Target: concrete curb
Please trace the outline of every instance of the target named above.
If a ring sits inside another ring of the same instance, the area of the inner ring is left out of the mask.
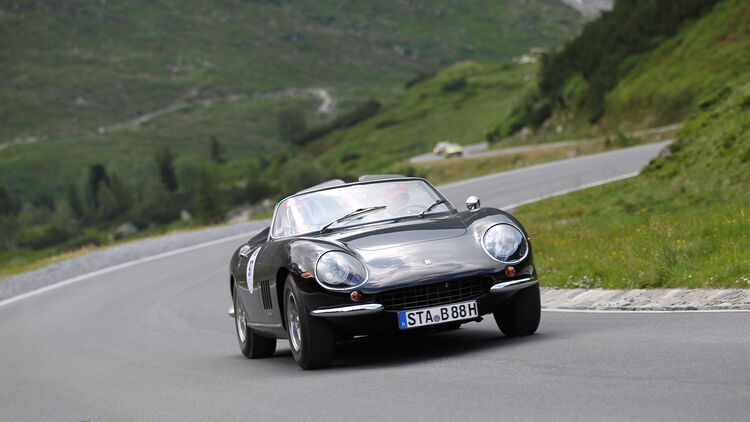
[[[645,289],[625,290],[590,289],[570,289],[548,288],[542,287],[541,292],[543,309],[580,310],[614,310],[637,311],[678,311],[701,310],[750,310],[750,289],[685,289],[681,288],[649,290]]]

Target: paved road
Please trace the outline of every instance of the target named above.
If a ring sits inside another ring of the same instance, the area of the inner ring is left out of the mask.
[[[487,156],[515,154],[534,150],[566,146],[592,142],[592,140],[581,140],[577,141],[564,141],[549,143],[519,146],[496,149],[488,149],[489,145],[487,142],[483,142],[475,144],[465,145],[463,152],[463,158],[478,158]],[[415,156],[410,159],[410,163],[423,163],[448,159],[442,156],[439,156],[433,153],[426,153]],[[450,159],[455,160],[455,158]]]
[[[595,184],[605,180],[610,180],[634,175],[671,141],[643,145],[631,148],[590,155],[513,170],[496,175],[490,175],[448,184],[439,187],[449,200],[457,206],[464,204],[466,197],[470,194],[479,196],[483,206],[489,206],[503,208],[512,208],[519,204],[570,190],[582,186]]]
[[[489,146],[489,143],[485,141],[485,142],[476,143],[463,146],[464,150],[463,151],[465,157],[472,157],[475,153],[479,153],[487,150]],[[435,154],[431,152],[429,153],[422,154],[412,157],[410,160],[411,163],[417,163],[428,162],[432,161],[443,160],[444,158]]]
[[[239,354],[231,320],[223,313],[229,304],[225,265],[236,239],[135,265],[0,306],[0,420],[335,420],[355,418],[362,420],[496,420],[500,418],[580,420],[707,419],[743,420],[750,410],[750,313],[600,314],[545,312],[538,335],[521,339],[503,338],[490,319],[447,333],[386,341],[363,341],[341,347],[333,369],[305,373],[296,366],[284,341],[272,359],[248,361]],[[487,203],[507,204],[520,198],[497,188],[519,172],[467,184],[446,186],[449,196],[479,192]],[[543,166],[537,171],[528,171],[525,176],[544,184],[551,166]],[[563,165],[560,177],[573,177],[570,182],[585,181]],[[594,163],[573,161],[574,165],[595,167]],[[619,161],[634,159],[623,151]]]
[[[603,139],[603,137],[596,138],[562,141],[555,142],[494,149],[489,149],[489,144],[487,141],[472,144],[464,145],[463,158],[475,158],[498,155],[504,155],[515,154],[532,150],[583,144]],[[683,122],[664,126],[633,131],[629,133],[629,136],[640,137],[656,134],[662,134],[675,131],[683,127]],[[426,153],[411,157],[410,163],[423,163],[447,159],[444,157],[435,155],[434,153]]]

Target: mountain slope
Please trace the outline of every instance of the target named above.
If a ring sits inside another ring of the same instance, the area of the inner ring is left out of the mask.
[[[682,2],[667,0],[640,0],[631,2],[618,2],[613,10],[585,26],[580,36],[566,44],[564,48],[545,57],[540,71],[538,89],[528,95],[517,105],[512,117],[497,128],[500,137],[517,132],[524,127],[536,128],[539,139],[553,139],[587,137],[617,130],[629,130],[674,123],[685,118],[699,96],[716,85],[709,80],[720,80],[727,75],[724,70],[737,71],[748,60],[742,43],[722,42],[723,38],[744,31],[745,13],[741,2],[722,2],[718,0],[686,0]],[[709,14],[715,18],[705,20]]]
[[[537,45],[553,46],[575,34],[583,18],[557,0],[522,2],[514,0],[466,2],[447,0],[434,1],[346,2],[331,0],[250,0],[122,2],[71,0],[67,1],[17,1],[0,4],[0,75],[4,82],[0,92],[0,141],[29,136],[79,134],[136,117],[186,97],[200,98],[299,87],[323,86],[340,90],[336,96],[360,98],[372,96],[379,97],[420,70],[427,71],[465,59],[498,60],[520,54]]]
[[[332,132],[304,147],[304,154],[315,157],[321,166],[332,173],[350,177],[369,172],[398,171],[402,161],[413,155],[429,151],[438,142],[445,141],[463,144],[482,141],[493,124],[508,115],[512,105],[530,84],[537,66],[533,64],[521,64],[509,62],[493,65],[465,62],[446,69],[431,77],[413,85],[402,93],[386,101],[376,115],[354,126]]]
[[[183,1],[19,0],[0,3],[0,178],[0,264],[21,265],[25,261],[90,244],[100,244],[120,235],[115,228],[122,225],[127,231],[195,225],[222,220],[229,208],[278,195],[281,190],[325,176],[318,167],[304,173],[297,161],[284,164],[292,170],[259,178],[257,174],[276,165],[268,158],[289,147],[297,134],[307,127],[338,121],[365,104],[373,105],[401,91],[406,80],[470,58],[493,62],[521,54],[536,46],[553,47],[576,34],[585,18],[558,0],[482,0],[471,2],[440,0],[343,1],[339,0],[187,0]]]
[[[594,133],[620,131],[665,125],[683,120],[699,105],[700,99],[722,88],[726,83],[740,77],[750,66],[750,10],[746,2],[739,0],[720,1],[711,12],[699,20],[688,23],[682,31],[675,36],[660,42],[658,47],[650,51],[630,57],[621,68],[622,77],[605,98],[604,113],[599,121],[592,127],[585,112],[575,107],[557,110],[546,125],[553,127],[562,126],[563,132],[547,138],[553,138],[588,135]]]
[[[533,233],[539,269],[546,284],[570,287],[638,288],[651,287],[750,287],[750,189],[750,76],[747,72],[750,40],[750,17],[747,3],[739,0],[724,0],[705,16],[687,27],[652,53],[638,58],[639,64],[620,83],[610,95],[609,101],[619,98],[654,98],[654,103],[640,104],[656,113],[665,100],[683,98],[688,104],[679,107],[689,117],[677,140],[634,179],[549,200],[520,209],[517,215]]]

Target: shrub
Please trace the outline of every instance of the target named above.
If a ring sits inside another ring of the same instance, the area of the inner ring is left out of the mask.
[[[17,238],[19,246],[35,249],[42,249],[60,244],[64,242],[69,238],[69,234],[64,230],[51,224],[46,224],[46,225],[23,229],[19,233]]]
[[[442,85],[441,89],[445,92],[451,92],[458,91],[462,90],[468,85],[466,80],[463,76],[446,82]]]
[[[350,112],[340,116],[328,123],[311,129],[301,134],[295,139],[294,144],[303,145],[326,135],[331,132],[338,129],[350,127],[377,114],[381,105],[377,100],[368,100],[358,106]]]

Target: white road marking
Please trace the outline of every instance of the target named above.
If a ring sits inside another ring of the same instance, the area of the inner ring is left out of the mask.
[[[637,176],[641,172],[633,172],[627,174],[606,179],[586,184],[576,187],[558,191],[519,202],[505,206],[502,206],[503,209],[510,210],[518,207],[524,205],[540,201],[546,199],[570,193],[577,191],[595,187],[614,182],[623,180]]]
[[[226,242],[237,239],[249,239],[251,233],[231,236],[186,247],[177,249],[152,256],[138,259],[99,270],[78,276],[28,292],[0,301],[0,307],[62,287],[80,282],[89,279],[93,277],[136,265],[164,258],[186,252]]]

